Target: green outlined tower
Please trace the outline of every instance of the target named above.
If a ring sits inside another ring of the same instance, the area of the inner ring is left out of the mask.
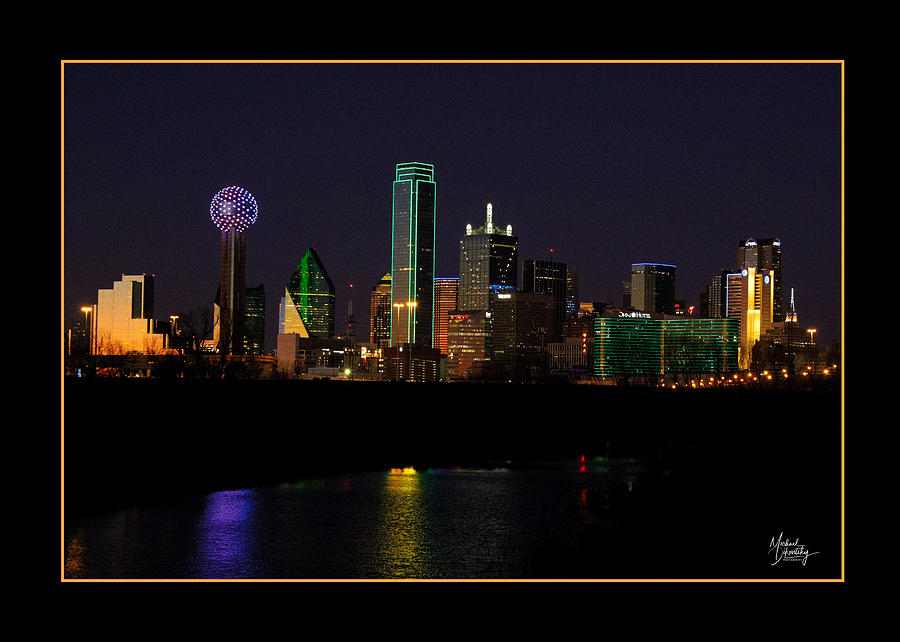
[[[335,288],[314,248],[309,248],[299,262],[287,284],[281,309],[280,334],[295,333],[305,338],[330,338],[334,336],[335,326]]]
[[[397,163],[393,188],[391,296],[391,347],[407,343],[433,347],[434,295],[433,291],[436,218],[436,190],[433,165],[419,162]]]

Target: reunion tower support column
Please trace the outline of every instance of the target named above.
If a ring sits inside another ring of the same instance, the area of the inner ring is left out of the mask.
[[[246,229],[256,221],[258,208],[255,198],[248,191],[236,186],[222,188],[211,201],[210,212],[212,220],[221,231],[221,252],[219,334],[219,353],[239,355],[243,353],[244,339],[245,296],[246,282]]]

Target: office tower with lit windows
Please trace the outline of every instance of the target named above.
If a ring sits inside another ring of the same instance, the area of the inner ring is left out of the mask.
[[[244,341],[246,258],[246,234],[249,227],[257,220],[258,206],[254,196],[248,191],[236,185],[221,189],[213,198],[210,205],[210,217],[221,233],[220,252],[221,259],[219,317],[219,338],[218,351],[227,354],[239,354],[243,351]]]
[[[567,264],[550,260],[531,259],[523,262],[523,291],[527,293],[545,294],[553,297],[555,307],[552,326],[549,331],[548,341],[555,342],[560,341],[563,327],[567,314],[567,291],[568,287]]]
[[[157,353],[168,348],[168,324],[159,324],[154,318],[155,279],[153,275],[127,275],[123,274],[121,280],[113,283],[113,288],[98,290],[97,303],[93,305],[91,312],[91,354],[113,355],[132,352],[145,353]]]
[[[435,314],[434,319],[434,347],[440,350],[442,354],[447,354],[448,325],[450,312],[457,310],[458,304],[458,277],[439,277],[434,279]]]
[[[460,242],[459,310],[468,311],[480,310],[489,312],[493,299],[492,289],[507,289],[514,290],[518,285],[518,239],[512,232],[512,226],[498,227],[493,224],[493,204],[487,203],[485,224],[473,229],[469,223],[466,227],[466,231]]]
[[[391,297],[391,347],[411,343],[432,348],[434,337],[434,254],[436,223],[436,188],[433,165],[419,162],[397,163],[393,183]]]
[[[384,378],[391,381],[430,382],[440,381],[444,374],[445,358],[437,349],[422,345],[410,344],[401,344],[385,348],[383,358]]]
[[[731,272],[725,275],[726,290],[725,291],[725,303],[726,317],[731,318],[739,319],[741,314],[742,306],[742,276],[741,272]]]
[[[292,274],[285,288],[285,293],[281,303],[279,334],[295,333],[304,338],[334,338],[335,326],[335,288],[319,256],[314,248],[309,248],[303,256]]]
[[[482,310],[475,310],[466,312],[454,311],[449,314],[448,326],[447,371],[451,379],[467,379],[475,363],[489,360],[490,348],[490,313]]]
[[[245,291],[245,319],[244,354],[255,355],[263,355],[265,348],[265,302],[266,304],[264,285],[261,284],[255,287],[248,287]]]
[[[631,265],[631,306],[636,310],[651,313],[675,314],[675,288],[676,266],[667,264],[647,263],[636,263]]]
[[[386,273],[371,290],[370,297],[370,319],[369,342],[380,349],[390,345],[391,301],[391,273]]]
[[[723,269],[718,274],[713,277],[711,282],[706,291],[701,294],[701,303],[699,316],[707,318],[724,318],[728,316],[728,301],[727,297],[728,287],[728,276],[732,271]]]
[[[783,302],[782,244],[779,238],[756,239],[751,237],[738,242],[736,264],[737,270],[741,271],[745,268],[755,268],[758,274],[771,271],[774,282],[774,307],[773,314],[774,318],[779,320],[785,317]]]

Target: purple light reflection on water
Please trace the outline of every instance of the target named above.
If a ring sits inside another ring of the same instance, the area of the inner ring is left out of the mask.
[[[200,578],[231,578],[252,577],[254,572],[254,562],[252,555],[255,532],[256,493],[252,490],[233,490],[213,493],[207,496],[203,515],[197,526],[197,547],[194,555],[192,576]]]

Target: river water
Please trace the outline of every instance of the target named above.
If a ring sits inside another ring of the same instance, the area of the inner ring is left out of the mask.
[[[611,472],[608,464],[537,470],[473,469],[400,470],[321,477],[272,487],[228,490],[157,505],[132,508],[66,522],[64,537],[65,579],[413,579],[569,578],[597,573],[597,534],[616,523],[616,507],[624,505],[639,476],[633,467]]]

